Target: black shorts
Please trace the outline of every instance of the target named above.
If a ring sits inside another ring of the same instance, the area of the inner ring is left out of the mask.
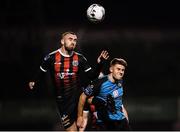
[[[60,113],[61,119],[62,124],[65,129],[69,128],[76,120],[75,114],[71,113],[72,114],[66,113]]]
[[[73,126],[73,124],[77,119],[77,108],[76,106],[72,107],[70,107],[70,109],[66,107],[64,107],[65,105],[64,106],[60,100],[56,100],[58,109],[58,112],[60,116],[62,124],[65,129],[69,128],[72,124]]]

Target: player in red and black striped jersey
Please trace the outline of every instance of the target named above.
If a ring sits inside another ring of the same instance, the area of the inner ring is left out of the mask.
[[[77,108],[79,97],[81,90],[81,88],[79,80],[79,76],[80,70],[83,70],[87,75],[90,80],[97,78],[102,68],[102,61],[108,59],[108,52],[103,50],[97,60],[97,67],[94,69],[91,68],[86,59],[83,55],[76,52],[74,50],[76,46],[77,41],[77,37],[75,33],[71,32],[66,32],[62,34],[61,43],[61,48],[45,56],[40,67],[40,71],[36,80],[29,82],[29,85],[30,89],[33,89],[36,81],[41,75],[49,70],[55,87],[55,92],[57,105],[59,109],[59,112],[61,116],[61,120],[63,125],[66,130],[77,130],[76,122],[77,116]]]

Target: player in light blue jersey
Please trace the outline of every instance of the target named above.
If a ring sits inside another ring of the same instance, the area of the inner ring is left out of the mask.
[[[78,119],[77,124],[79,127],[83,126],[83,117],[82,119],[83,112],[83,108],[86,101],[90,104],[96,105],[95,106],[97,113],[98,121],[100,120],[103,122],[104,126],[103,125],[103,130],[107,130],[111,131],[116,130],[130,130],[128,115],[126,109],[124,108],[122,99],[123,95],[123,88],[122,84],[123,80],[122,80],[124,75],[125,69],[127,66],[127,62],[123,59],[119,58],[115,58],[111,61],[109,70],[110,72],[109,74],[101,78],[94,81],[84,89],[84,91],[81,95],[79,100],[78,111]]]

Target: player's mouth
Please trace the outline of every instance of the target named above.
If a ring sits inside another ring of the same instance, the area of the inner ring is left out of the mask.
[[[70,46],[74,48],[75,44],[71,44]]]

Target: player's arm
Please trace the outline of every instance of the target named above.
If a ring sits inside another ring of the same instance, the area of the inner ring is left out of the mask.
[[[44,75],[47,71],[47,70],[49,67],[49,66],[51,59],[50,55],[48,55],[45,57],[44,58],[38,70],[31,81],[28,83],[30,89],[32,90],[36,84],[37,83],[39,83],[41,79],[42,79]]]
[[[90,82],[92,83],[90,84],[86,87],[83,89],[83,93],[80,95],[78,105],[78,114],[77,125],[79,128],[83,128],[85,126],[83,118],[83,110],[85,110],[85,104],[87,109],[87,105],[89,105],[87,101],[88,98],[94,95],[94,90],[95,92],[94,86],[94,82]]]
[[[89,73],[89,78],[92,79],[98,78],[99,75],[102,70],[103,66],[105,62],[109,57],[109,55],[107,51],[105,50],[103,50],[100,55],[99,55],[97,59],[97,63],[95,68],[87,72],[88,75]]]
[[[85,57],[84,56],[82,60],[81,63],[82,61],[82,66],[84,70],[87,74],[87,76],[90,80],[94,80],[94,79],[98,78],[99,75],[102,70],[104,62],[109,58],[108,52],[106,51],[102,51],[97,60],[97,62],[96,66],[92,69],[88,63]]]
[[[122,111],[124,114],[127,120],[129,121],[128,114],[128,113],[124,106],[122,104]]]
[[[86,128],[88,121],[89,114],[89,110],[84,110],[83,113],[83,124],[79,129],[79,131],[83,132]]]
[[[29,83],[30,84],[28,84],[30,89],[32,90],[34,88],[35,84],[39,82],[44,75],[45,72],[40,69],[37,70],[39,71],[37,71],[35,76],[33,78]]]
[[[93,81],[91,85],[91,86],[93,89],[93,94],[91,94],[91,95],[87,100],[88,104],[92,104],[96,106],[97,107],[106,106],[107,104],[106,100],[105,100],[99,96],[96,96],[99,94],[102,83],[107,79],[105,76],[104,78],[100,78]]]
[[[78,112],[77,125],[80,129],[84,127],[83,115],[83,111],[87,96],[86,96],[84,92],[80,95],[79,99],[78,108]]]

